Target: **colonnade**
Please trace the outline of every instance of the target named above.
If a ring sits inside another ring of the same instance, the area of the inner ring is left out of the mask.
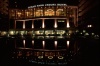
[[[22,21],[23,22],[23,26],[22,26],[24,30],[25,28],[25,22],[29,20],[15,20],[14,24],[14,28],[15,30],[17,25],[16,24],[17,21]],[[54,18],[54,28],[57,28],[58,27],[57,22],[57,18]],[[69,19],[67,18],[63,18],[66,19],[66,23],[67,21],[66,26],[68,28],[70,28]],[[42,21],[42,28],[45,28],[45,18],[43,18]],[[32,25],[31,26],[33,30],[34,27],[34,20],[35,20],[37,19],[32,19]]]

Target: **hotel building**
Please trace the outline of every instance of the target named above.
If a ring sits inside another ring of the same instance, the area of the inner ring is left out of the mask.
[[[29,59],[31,63],[32,62],[36,62],[35,61],[44,63],[45,61],[45,64],[50,62],[51,63],[55,63],[56,61],[58,65],[61,61],[61,64],[66,64],[73,59],[73,56],[77,54],[78,48],[76,43],[74,42],[72,42],[70,41],[74,39],[70,37],[74,36],[73,35],[75,31],[75,29],[78,25],[78,7],[76,6],[69,6],[66,4],[41,4],[37,5],[30,6],[26,9],[19,9],[17,8],[13,9],[9,9],[9,30],[8,32],[4,31],[0,32],[0,35],[4,37],[8,37],[11,39],[7,41],[10,45],[9,45],[12,49],[12,58],[21,59],[19,58]]]
[[[56,65],[69,65],[74,66],[72,65],[84,66],[88,64],[89,66],[97,64],[97,60],[99,56],[97,58],[98,52],[96,45],[97,46],[99,45],[98,41],[97,41],[99,38],[99,32],[98,34],[99,28],[99,4],[98,0],[79,0],[79,5],[78,3],[77,6],[73,6],[68,4],[54,3],[52,0],[52,4],[49,4],[45,2],[39,2],[43,4],[36,4],[35,6],[35,4],[26,8],[21,8],[19,7],[23,7],[24,4],[22,0],[20,0],[20,2],[17,0],[12,0],[12,1],[8,3],[6,0],[0,0],[0,8],[0,13],[2,13],[2,14],[0,17],[0,48],[4,48],[0,51],[4,50],[6,61],[5,59],[4,62],[7,61],[7,57],[11,59],[11,63],[13,63],[12,60],[16,62],[14,63],[17,64],[16,61],[20,63],[20,60],[22,60],[22,62],[25,61],[24,64],[27,61],[33,63],[39,64]],[[5,18],[2,17],[4,14],[9,15],[9,21]],[[29,0],[24,0],[24,2],[27,1],[30,5],[34,3],[29,2]],[[74,0],[71,0],[72,3],[76,3],[74,1],[78,2],[78,1]],[[0,57],[4,57],[4,55],[2,52],[1,54],[2,56]],[[7,8],[8,8],[9,8],[9,11],[6,11]],[[1,3],[6,3],[6,5],[2,4]],[[17,4],[21,4],[22,2],[22,5],[21,6]],[[6,10],[5,8],[6,6],[8,6],[7,7]],[[81,40],[81,39],[85,39],[86,40]],[[92,39],[92,42],[89,41]],[[68,3],[70,2],[66,2],[64,3]],[[38,0],[37,1],[37,3],[38,3]],[[3,30],[6,29],[8,30]],[[93,56],[95,55],[96,57]],[[96,39],[96,43],[95,41]]]
[[[9,8],[9,26],[8,31],[0,31],[0,37],[7,38],[7,46],[10,47],[11,55],[12,59],[16,59],[14,60],[21,59],[27,60],[30,62],[40,64],[48,64],[61,65],[65,65],[69,63],[78,55],[79,51],[80,50],[79,45],[75,40],[76,38],[73,37],[78,36],[89,36],[90,34],[95,37],[96,35],[97,37],[100,36],[92,32],[92,31],[88,33],[88,28],[86,31],[83,27],[89,26],[91,28],[89,28],[90,30],[93,25],[92,26],[92,21],[90,24],[91,18],[91,14],[94,14],[95,11],[94,9],[94,12],[91,12],[91,9],[95,8],[98,4],[98,2],[95,2],[92,0],[91,1],[79,0],[79,5],[77,6],[72,6],[65,4],[53,3],[55,4],[40,4],[29,6],[25,9],[17,8],[17,2],[15,2],[15,6],[12,6],[15,8]],[[94,5],[90,6],[90,3],[95,3]],[[79,30],[81,26],[81,31],[75,29],[78,28],[79,28]],[[79,33],[79,35],[76,35],[76,33]],[[2,42],[1,39],[0,42]]]

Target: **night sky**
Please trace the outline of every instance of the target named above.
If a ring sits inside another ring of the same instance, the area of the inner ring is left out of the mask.
[[[9,5],[10,3],[10,8],[15,8],[15,5],[17,4],[17,8],[28,8],[26,7],[31,6],[37,4],[43,4],[48,3],[48,4],[52,3],[50,4],[55,3],[66,3],[68,5],[77,5],[78,4],[78,0],[10,0]],[[16,3],[14,2],[18,2]]]

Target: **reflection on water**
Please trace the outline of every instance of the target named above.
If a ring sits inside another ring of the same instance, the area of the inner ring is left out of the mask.
[[[85,38],[69,39],[48,39],[44,40],[40,39],[39,40],[33,39],[35,40],[31,39],[27,39],[29,40],[24,39],[24,41],[22,38],[22,40],[11,38],[9,39],[4,38],[0,39],[0,46],[1,50],[4,50],[4,53],[1,53],[2,56],[0,56],[4,59],[8,59],[5,61],[1,61],[4,62],[16,64],[39,64],[56,65],[77,65],[81,66],[81,64],[85,65],[88,64],[92,65],[92,64],[96,65],[98,60],[99,48],[98,50],[99,46],[99,40],[97,39],[90,38],[92,39]],[[7,61],[10,60],[12,61]]]

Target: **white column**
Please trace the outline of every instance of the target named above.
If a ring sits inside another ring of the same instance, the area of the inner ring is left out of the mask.
[[[23,40],[23,45],[25,49],[25,40]]]
[[[54,42],[55,46],[55,49],[57,49],[57,41]]]
[[[67,18],[67,28],[69,28],[70,27],[69,22],[69,18]]]
[[[67,48],[69,48],[70,41],[67,41]]]
[[[34,49],[34,40],[32,40],[32,46]]]
[[[42,41],[43,49],[45,49],[45,41]]]
[[[54,29],[55,28],[57,28],[57,19],[55,19]]]
[[[25,21],[23,21],[23,29],[25,29]]]
[[[34,20],[32,20],[32,30],[34,27]]]
[[[45,28],[44,18],[43,20],[42,18],[42,28]]]

